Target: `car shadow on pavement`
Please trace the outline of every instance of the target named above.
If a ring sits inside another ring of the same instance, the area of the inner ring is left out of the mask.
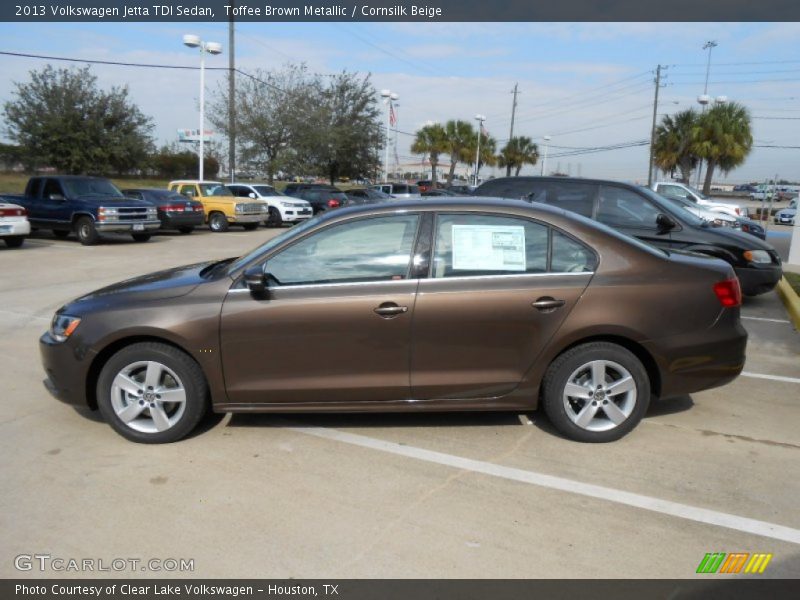
[[[650,405],[644,419],[652,417],[665,416],[690,410],[695,404],[691,396],[687,394],[685,395],[667,399],[658,399],[651,401]]]

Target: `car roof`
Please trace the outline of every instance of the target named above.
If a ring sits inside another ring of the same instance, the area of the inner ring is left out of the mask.
[[[638,188],[636,184],[617,180],[574,177],[548,176],[518,176],[514,177],[499,177],[485,181],[477,188],[476,192],[482,187],[489,184],[499,182],[512,182],[516,181],[527,182],[539,181],[544,182],[567,182],[597,184],[610,184],[632,188]]]

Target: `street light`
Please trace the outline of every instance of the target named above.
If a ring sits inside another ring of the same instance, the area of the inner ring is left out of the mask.
[[[551,136],[545,135],[543,138],[545,143],[544,147],[543,162],[542,160],[541,175],[544,176],[545,174],[548,149],[548,143],[551,139]]]
[[[386,113],[386,132],[384,166],[384,182],[389,182],[389,169],[388,165],[389,161],[389,146],[392,106],[392,102],[398,99],[399,95],[388,89],[383,89],[380,93],[387,108]]]
[[[187,34],[183,36],[183,44],[190,48],[200,48],[200,93],[199,102],[200,108],[199,127],[199,180],[202,181],[204,177],[204,99],[205,77],[205,54],[217,55],[222,53],[222,45],[215,42],[203,42],[199,36],[192,34]]]
[[[703,50],[708,50],[706,75],[705,76],[704,90],[702,95],[698,96],[697,101],[701,105],[703,114],[705,111],[707,105],[713,100],[708,94],[708,84],[710,72],[711,53],[714,47],[718,46],[717,41],[709,40],[702,46]],[[696,185],[699,189],[702,170],[702,159],[698,165]]]
[[[486,119],[485,115],[478,114],[474,117],[479,123],[478,132],[476,154],[474,174],[474,186],[477,187],[478,185],[478,175],[480,163],[480,143],[481,137],[483,130],[483,123]]]

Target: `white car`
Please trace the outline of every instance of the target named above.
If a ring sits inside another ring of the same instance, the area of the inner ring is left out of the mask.
[[[706,196],[699,191],[684,184],[673,182],[657,182],[652,185],[652,190],[669,199],[682,199],[691,201],[706,209],[716,212],[728,214],[734,217],[749,217],[747,208],[731,202],[724,202],[712,199]]]
[[[797,200],[793,200],[790,206],[779,211],[774,216],[774,223],[779,224],[794,225],[797,211]]]
[[[27,217],[27,213],[26,209],[16,204],[7,203],[0,199],[0,236],[9,248],[16,248],[22,245],[26,236],[30,235],[30,224]]]
[[[227,184],[227,188],[237,197],[247,197],[266,201],[269,207],[269,216],[266,222],[267,226],[279,227],[286,223],[294,223],[308,219],[313,216],[313,211],[310,203],[301,199],[283,195],[270,185],[261,183],[245,184],[238,183],[234,184]]]

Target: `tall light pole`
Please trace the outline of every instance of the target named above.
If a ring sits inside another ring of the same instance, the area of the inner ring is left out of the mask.
[[[705,76],[704,90],[702,95],[698,96],[697,101],[702,107],[702,113],[704,113],[711,99],[708,93],[708,84],[710,72],[711,54],[713,48],[718,46],[717,41],[709,40],[702,46],[703,50],[708,50],[706,75]],[[696,183],[695,187],[699,188],[702,171],[702,159],[698,165]]]
[[[478,185],[478,180],[480,161],[480,143],[483,130],[483,123],[486,119],[485,115],[480,114],[476,114],[475,118],[479,123],[477,135],[477,143],[475,164],[474,175],[474,186],[477,187]]]
[[[400,96],[396,93],[394,93],[387,89],[383,89],[381,92],[381,97],[384,98],[384,103],[386,106],[386,123],[384,169],[384,182],[389,182],[389,148],[390,132],[392,116],[392,102],[397,100]]]
[[[200,107],[199,128],[199,180],[203,181],[204,175],[204,105],[205,83],[205,54],[219,55],[222,51],[222,45],[215,42],[203,42],[198,35],[188,34],[183,36],[183,42],[187,47],[200,49],[200,94],[199,101]]]
[[[551,136],[545,135],[543,139],[545,143],[544,148],[543,158],[541,170],[541,175],[544,176],[546,171],[546,165],[548,150],[548,143],[551,139]]]

